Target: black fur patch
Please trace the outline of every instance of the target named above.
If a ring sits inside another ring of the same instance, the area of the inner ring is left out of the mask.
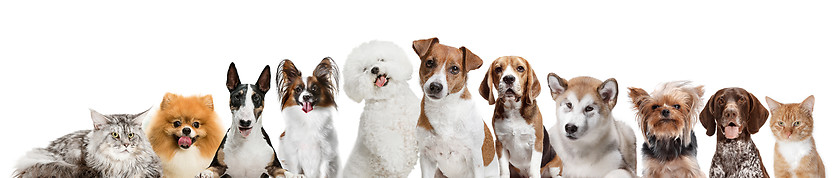
[[[642,151],[645,157],[651,158],[664,161],[669,161],[677,158],[680,156],[696,156],[697,152],[697,141],[694,133],[692,130],[691,135],[691,142],[688,146],[683,146],[683,144],[679,138],[675,139],[658,139],[652,136],[649,137],[648,140],[650,144],[646,143],[643,144]]]

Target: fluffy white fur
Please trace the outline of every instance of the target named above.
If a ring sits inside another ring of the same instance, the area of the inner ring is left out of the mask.
[[[411,77],[411,73],[413,68],[402,49],[392,42],[372,41],[359,45],[349,54],[343,70],[345,78],[344,90],[348,97],[357,102],[365,101],[365,106],[360,118],[357,140],[353,150],[344,167],[342,177],[407,177],[418,160],[417,141],[415,135],[415,129],[419,115],[419,99],[411,92],[407,82]],[[378,76],[383,74],[390,78],[387,85],[379,87],[374,84]],[[375,75],[371,70],[375,67],[379,70]]]
[[[332,121],[336,111],[336,107],[317,107],[308,113],[304,113],[299,105],[283,108],[283,118],[286,118],[286,130],[285,135],[279,139],[280,150],[279,158],[284,159],[284,168],[294,173],[298,174],[302,173],[308,177],[335,177],[338,171],[339,158],[338,153],[338,141]]]

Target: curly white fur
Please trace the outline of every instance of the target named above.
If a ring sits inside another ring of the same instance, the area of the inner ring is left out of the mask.
[[[358,137],[354,148],[343,170],[343,177],[407,177],[418,160],[418,150],[415,129],[419,112],[419,99],[411,92],[407,82],[411,77],[412,66],[403,50],[392,42],[372,41],[360,45],[349,54],[343,70],[345,78],[344,90],[348,97],[357,102],[365,101],[365,107],[360,119]],[[385,74],[389,79],[387,85],[378,88],[374,83],[379,75]],[[376,74],[370,72],[375,67],[379,70]]]

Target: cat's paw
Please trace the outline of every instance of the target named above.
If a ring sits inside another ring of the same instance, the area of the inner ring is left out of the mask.
[[[213,172],[209,170],[205,170],[203,171],[196,176],[194,177],[197,178],[214,178],[215,176],[214,172]]]

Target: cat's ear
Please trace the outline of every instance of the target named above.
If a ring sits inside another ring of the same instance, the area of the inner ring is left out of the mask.
[[[211,110],[214,110],[214,104],[213,100],[212,95],[204,95],[206,96],[202,96],[201,99],[206,106]]]
[[[148,109],[140,113],[136,114],[133,118],[132,122],[136,125],[142,125],[143,121],[147,118],[148,114],[151,109],[151,108]]]
[[[90,109],[91,113],[91,118],[93,122],[94,126],[94,130],[98,130],[102,128],[102,126],[106,125],[109,121],[109,119],[104,115],[92,109]]]
[[[765,99],[767,103],[768,107],[768,108],[771,112],[776,110],[777,109],[778,109],[781,104],[775,100],[774,100],[768,96],[766,96]]]
[[[813,95],[811,95],[803,101],[800,105],[801,108],[806,110],[810,113],[814,112],[813,111],[813,110],[815,99]]]

